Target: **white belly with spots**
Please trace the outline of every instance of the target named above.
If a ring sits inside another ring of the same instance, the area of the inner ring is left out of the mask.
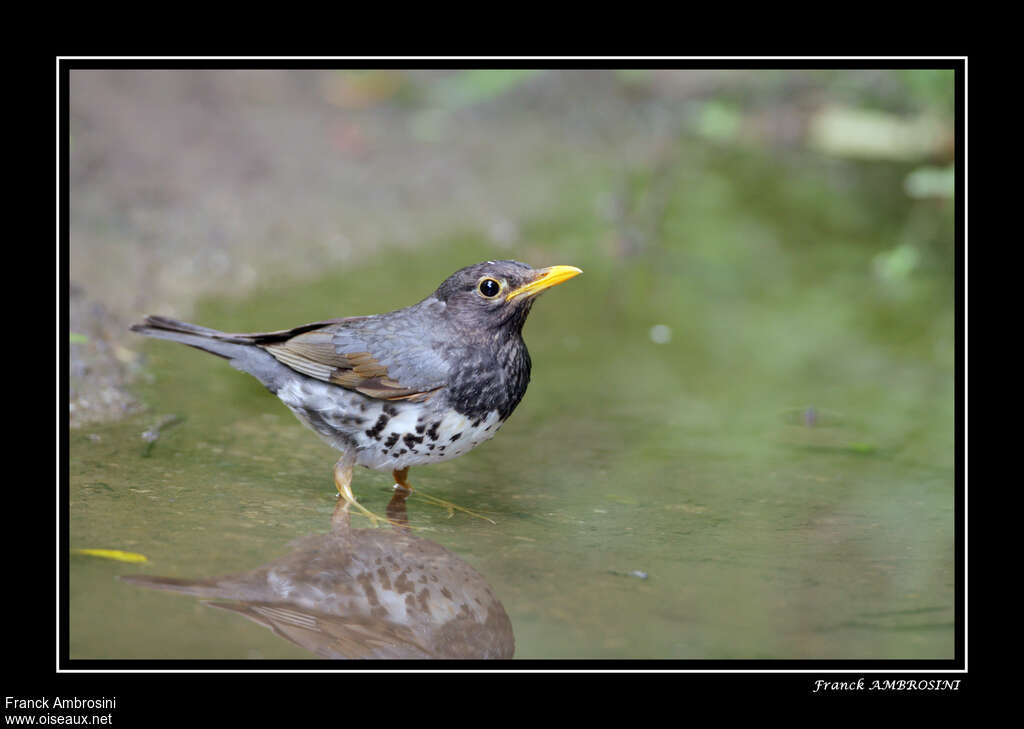
[[[391,418],[383,430],[380,438],[372,438],[364,432],[358,436],[358,446],[357,463],[372,469],[386,471],[448,460],[464,454],[481,443],[493,437],[500,427],[497,411],[492,411],[482,418],[475,420],[451,411],[442,415],[428,411],[408,418],[406,411]]]
[[[435,402],[416,403],[374,400],[348,390],[309,379],[291,381],[278,391],[278,396],[297,416],[301,421],[317,433],[331,446],[342,451],[356,449],[356,463],[372,469],[387,471],[448,460],[461,455],[494,436],[502,424],[496,410],[478,418],[470,418],[450,410],[443,412]]]

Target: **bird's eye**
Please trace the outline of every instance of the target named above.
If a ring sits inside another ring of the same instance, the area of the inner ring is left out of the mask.
[[[478,287],[479,292],[486,298],[494,298],[501,292],[501,284],[492,278],[484,278],[479,282]]]

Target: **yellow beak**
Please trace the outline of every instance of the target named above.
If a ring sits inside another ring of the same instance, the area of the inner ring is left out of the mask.
[[[506,297],[506,302],[520,296],[534,296],[551,287],[561,283],[581,273],[582,270],[573,266],[557,265],[538,270],[538,277],[532,281],[510,292]]]

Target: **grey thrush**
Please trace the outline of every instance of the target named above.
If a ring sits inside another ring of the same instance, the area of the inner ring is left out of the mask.
[[[407,480],[409,467],[452,459],[493,437],[521,400],[530,379],[531,361],[521,332],[536,295],[581,273],[579,268],[559,265],[536,270],[518,261],[488,261],[457,270],[428,297],[414,305],[385,314],[324,320],[285,330],[259,333],[228,333],[152,315],[131,330],[150,336],[180,342],[223,357],[235,368],[255,376],[308,426],[342,454],[334,467],[335,485],[343,499],[375,522],[379,517],[360,505],[350,490],[354,465],[392,473],[397,486],[413,491]],[[433,498],[451,509],[456,505]]]

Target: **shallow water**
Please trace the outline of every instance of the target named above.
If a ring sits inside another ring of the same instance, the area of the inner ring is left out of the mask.
[[[459,459],[411,470],[415,487],[491,516],[496,524],[445,511],[413,496],[407,508],[418,535],[444,547],[484,576],[512,620],[517,658],[838,659],[954,657],[954,319],[951,203],[899,198],[905,168],[803,161],[790,171],[762,156],[695,151],[658,181],[635,175],[626,205],[642,221],[653,189],[662,197],[657,223],[638,239],[604,211],[604,178],[580,183],[558,217],[524,224],[519,245],[503,248],[472,232],[413,251],[385,251],[361,268],[331,272],[318,282],[275,281],[249,300],[205,300],[192,320],[229,331],[269,330],[330,317],[387,311],[418,301],[458,266],[495,257],[580,266],[586,273],[542,296],[524,330],[535,368],[527,396],[496,438]],[[146,555],[146,564],[131,564],[73,554],[68,565],[71,658],[311,658],[314,654],[237,615],[209,608],[192,596],[147,590],[114,579],[123,574],[198,577],[248,571],[288,553],[291,539],[328,532],[336,498],[330,472],[336,456],[258,383],[212,356],[168,342],[146,341],[148,415],[70,433],[70,547],[121,549]],[[382,513],[391,495],[389,475],[358,469],[353,488],[363,505]],[[918,257],[910,273],[885,269],[886,256],[901,245],[913,245]],[[177,415],[150,444],[140,434],[169,415]]]

